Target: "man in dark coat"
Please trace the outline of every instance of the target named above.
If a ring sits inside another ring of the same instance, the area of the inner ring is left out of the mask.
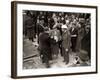
[[[39,19],[39,23],[37,24],[37,28],[36,28],[38,39],[38,44],[39,42],[39,37],[40,33],[44,32],[45,25],[44,24],[44,18],[40,18],[42,19]]]
[[[91,34],[90,29],[90,25],[86,25],[85,29],[85,33],[83,38],[81,42],[81,46],[82,44],[81,49],[87,51],[88,53],[89,58],[91,58],[91,47],[90,49],[91,43],[91,37],[90,32]]]
[[[71,32],[70,30],[71,36],[71,40],[72,46],[71,47],[73,52],[76,52],[76,46],[78,33],[78,29],[76,27],[76,23],[73,22],[72,25]]]
[[[35,35],[34,29],[34,25],[35,27],[33,19],[31,16],[30,10],[29,12],[28,10],[25,18],[25,36],[26,34],[29,39],[30,40],[34,41],[34,33]]]
[[[41,33],[40,32],[39,39],[39,43],[40,55],[42,59],[42,62],[45,63],[47,68],[50,67],[49,61],[51,58],[51,52],[50,43],[50,39],[48,31],[47,30],[49,29],[44,29],[45,31]]]

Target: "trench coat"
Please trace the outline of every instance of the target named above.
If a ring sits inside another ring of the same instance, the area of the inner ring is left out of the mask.
[[[64,49],[68,49],[69,50],[71,46],[71,36],[69,31],[67,30],[66,32],[62,33],[62,46]]]
[[[67,30],[66,32],[62,33],[62,56],[64,57],[64,61],[66,62],[67,65],[69,62],[69,53],[71,45],[71,36],[69,31]],[[67,48],[67,52],[66,50]]]

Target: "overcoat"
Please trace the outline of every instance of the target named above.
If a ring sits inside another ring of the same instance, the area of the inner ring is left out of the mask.
[[[66,32],[62,33],[62,47],[65,49],[70,49],[71,45],[71,36],[69,31],[67,30]]]
[[[64,60],[66,63],[67,65],[69,61],[69,53],[71,45],[71,36],[69,31],[67,29],[67,31],[62,33],[62,54],[64,58]],[[67,50],[67,51],[66,52],[66,50]]]
[[[51,58],[51,54],[50,41],[49,34],[45,32],[41,33],[40,32],[39,39],[39,45],[40,55],[43,55],[42,59],[44,63],[45,62],[48,63]]]
[[[51,46],[51,50],[52,54],[57,55],[58,55],[59,51],[59,42],[61,39],[61,35],[59,30],[55,29],[53,29],[50,33],[50,37],[52,37],[50,40]]]
[[[87,51],[88,53],[89,58],[91,58],[91,35],[90,34],[91,32],[89,30],[89,32],[85,34],[81,42],[81,49]]]
[[[32,18],[28,16],[25,18],[27,18],[25,22],[26,30],[28,38],[30,38],[34,37],[35,31],[34,33],[34,28],[35,26]]]

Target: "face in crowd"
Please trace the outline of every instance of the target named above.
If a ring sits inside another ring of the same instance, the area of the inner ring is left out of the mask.
[[[90,25],[86,25],[85,30],[87,34],[90,30]]]
[[[44,20],[40,20],[40,24],[44,25],[42,24],[44,24]]]
[[[69,20],[65,20],[65,23],[68,27],[69,24]]]

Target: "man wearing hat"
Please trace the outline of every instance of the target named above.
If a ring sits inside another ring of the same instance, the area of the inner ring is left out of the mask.
[[[49,60],[51,60],[51,52],[50,41],[49,32],[47,27],[45,27],[43,32],[41,34],[40,32],[39,39],[39,43],[40,55],[41,59],[42,57],[42,62],[45,63],[46,67],[49,68],[50,67]]]
[[[91,39],[90,32],[90,25],[88,25],[90,24],[86,25],[85,29],[85,33],[84,36],[81,41],[81,50],[79,52],[78,56],[80,60],[77,61],[77,65],[78,64],[82,66],[85,66],[90,65],[90,62],[89,62],[91,58],[91,51],[90,47],[91,43],[90,45],[91,42],[90,37]],[[87,63],[88,61],[88,65]]]
[[[87,24],[85,28],[85,33],[81,41],[81,46],[82,44],[81,49],[82,49],[88,52],[88,55],[91,60],[91,37],[90,32],[91,34],[90,28],[90,24]]]
[[[62,52],[64,59],[64,61],[67,65],[69,62],[69,52],[71,44],[70,40],[71,41],[70,33],[67,26],[66,25],[62,25],[61,29],[62,27]]]
[[[31,16],[31,12],[29,11],[27,11],[25,19],[25,25],[24,23],[25,29],[25,36],[26,34],[30,41],[31,39],[33,43],[34,40],[34,36],[35,32],[34,30],[35,24],[34,26],[33,18]]]
[[[39,19],[39,23],[37,25],[37,29],[36,30],[38,38],[38,44],[39,42],[39,37],[40,33],[44,32],[45,25],[43,24],[45,24],[44,19],[44,17],[42,15]]]
[[[71,47],[73,52],[76,52],[76,46],[78,33],[78,29],[76,27],[76,23],[74,22],[72,22],[72,26],[70,31],[71,35],[71,40],[72,46]]]

